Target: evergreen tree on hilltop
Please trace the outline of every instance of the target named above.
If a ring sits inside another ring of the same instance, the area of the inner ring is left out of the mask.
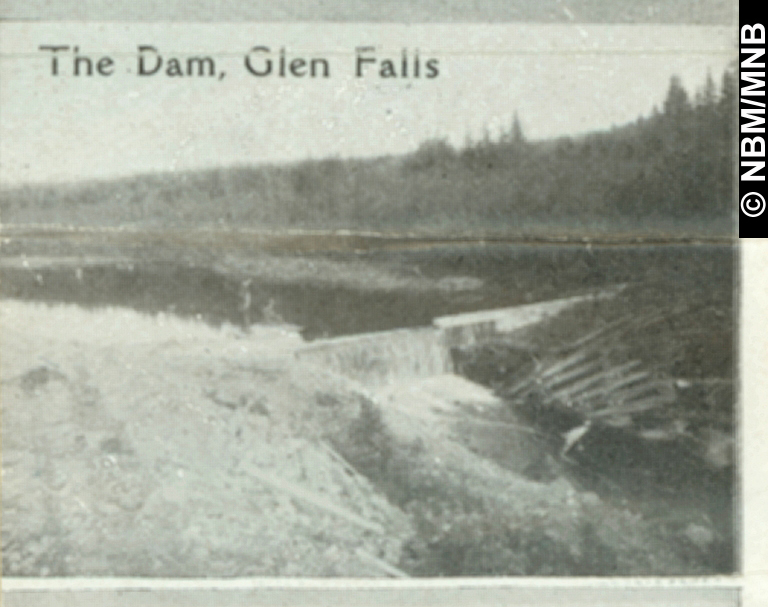
[[[525,141],[523,130],[520,122],[519,117],[517,112],[515,112],[511,129],[511,140],[513,144],[518,145],[523,144]]]
[[[691,108],[687,93],[678,76],[673,76],[670,81],[670,85],[668,91],[664,104],[664,113],[667,117],[676,118],[685,115]]]

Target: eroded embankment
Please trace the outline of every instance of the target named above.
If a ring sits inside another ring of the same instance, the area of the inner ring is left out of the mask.
[[[563,479],[536,483],[493,461],[467,444],[462,429],[498,403],[451,376],[375,389],[293,358],[301,342],[297,335],[278,328],[257,329],[249,336],[234,328],[222,330],[165,316],[150,318],[125,310],[89,312],[73,307],[9,302],[3,304],[2,375],[4,415],[3,474],[3,554],[5,575],[255,576],[259,575],[330,576],[457,575],[692,572],[690,567],[646,534],[644,523],[636,514],[607,504]],[[509,434],[521,453],[530,451],[539,438],[526,432]]]
[[[247,337],[237,329],[222,330],[165,316],[151,318],[126,310],[89,312],[73,307],[3,302],[2,376],[4,417],[3,466],[3,554],[5,575],[57,576],[98,575],[184,577],[189,576],[328,575],[367,576],[388,575],[383,564],[398,561],[402,542],[411,534],[408,518],[384,499],[367,480],[344,463],[325,439],[328,432],[319,416],[327,410],[315,399],[321,378],[296,370],[292,354],[301,339],[280,329],[259,329]]]

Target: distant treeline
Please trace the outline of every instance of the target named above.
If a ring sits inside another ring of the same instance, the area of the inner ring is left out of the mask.
[[[732,166],[737,83],[733,70],[727,70],[718,86],[711,77],[692,98],[674,76],[662,107],[628,125],[589,135],[528,142],[518,119],[501,136],[468,141],[458,150],[443,140],[425,141],[416,152],[395,158],[310,160],[288,165],[268,165],[140,176],[111,181],[49,187],[31,186],[3,191],[0,206],[3,223],[67,223],[77,225],[121,225],[178,227],[201,226],[365,230],[455,235],[468,233],[522,235],[550,232],[591,233],[608,231],[731,234]]]

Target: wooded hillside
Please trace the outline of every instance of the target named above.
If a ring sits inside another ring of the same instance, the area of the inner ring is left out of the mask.
[[[201,226],[351,230],[437,234],[535,235],[544,233],[595,234],[610,232],[727,235],[732,233],[732,144],[737,91],[734,71],[725,72],[718,86],[710,76],[703,88],[691,96],[673,76],[663,106],[631,123],[608,131],[544,141],[528,141],[517,118],[505,133],[467,142],[458,150],[443,140],[426,141],[411,155],[360,160],[332,158],[283,165],[225,168],[195,172],[143,175],[119,180],[44,187],[30,186],[3,191],[0,207],[4,224],[39,223],[109,226],[121,225],[178,227]]]

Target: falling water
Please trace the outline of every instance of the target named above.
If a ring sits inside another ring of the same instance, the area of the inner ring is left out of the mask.
[[[341,374],[352,377],[368,385],[384,385],[408,378],[428,377],[454,371],[449,352],[443,343],[441,331],[433,328],[421,328],[378,332],[326,340],[312,344],[296,353],[300,359],[314,363]]]
[[[612,289],[595,294],[509,308],[439,317],[434,320],[432,327],[377,332],[316,341],[296,352],[299,359],[314,363],[372,386],[386,385],[404,379],[427,377],[454,372],[451,354],[452,348],[482,343],[549,318],[576,304],[596,298],[611,297],[621,289]]]

